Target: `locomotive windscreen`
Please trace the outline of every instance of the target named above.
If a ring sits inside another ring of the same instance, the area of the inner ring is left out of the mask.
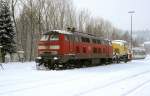
[[[47,41],[49,39],[49,35],[43,35],[40,41]]]
[[[51,33],[53,32],[44,34],[43,35],[40,41],[46,41],[50,40],[51,41],[55,41],[59,40],[59,33]]]
[[[59,40],[59,34],[51,34],[50,37],[50,41],[55,41]]]

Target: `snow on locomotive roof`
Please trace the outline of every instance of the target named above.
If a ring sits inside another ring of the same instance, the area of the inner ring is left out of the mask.
[[[114,43],[122,45],[127,44],[127,42],[123,40],[113,40],[112,43]]]
[[[62,34],[73,34],[71,32],[63,30],[51,30],[51,31],[44,33],[47,34],[48,34],[53,32],[54,34],[54,32]]]
[[[124,45],[124,43],[120,42],[116,42],[112,41],[112,43],[119,44],[120,45]]]
[[[124,40],[113,40],[113,42],[117,42],[126,43],[128,42]]]

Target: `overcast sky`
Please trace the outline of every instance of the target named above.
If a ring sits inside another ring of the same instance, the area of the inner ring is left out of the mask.
[[[130,30],[130,14],[128,13],[130,10],[134,10],[135,12],[135,14],[133,16],[133,30],[143,30],[150,29],[150,0],[74,0],[74,3],[77,9],[87,8],[92,14],[94,16],[98,16],[103,18],[109,21],[118,28],[125,30]]]

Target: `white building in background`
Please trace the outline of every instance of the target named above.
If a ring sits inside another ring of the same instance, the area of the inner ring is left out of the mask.
[[[132,54],[132,59],[144,59],[146,57],[146,53],[144,48],[142,47],[135,47],[131,50],[133,51]]]
[[[147,54],[150,54],[150,41],[146,42],[144,42],[144,47],[145,49]]]

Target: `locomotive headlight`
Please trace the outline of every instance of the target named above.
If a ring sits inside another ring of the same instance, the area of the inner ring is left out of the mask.
[[[57,60],[58,60],[58,57],[55,57],[52,59]]]
[[[60,49],[60,46],[58,45],[52,45],[48,48],[51,49],[58,49],[56,50]]]
[[[42,59],[42,57],[38,56],[40,57],[36,57],[36,59]]]
[[[40,57],[36,57],[35,61],[36,63],[40,63],[42,59],[42,57],[38,56]]]

